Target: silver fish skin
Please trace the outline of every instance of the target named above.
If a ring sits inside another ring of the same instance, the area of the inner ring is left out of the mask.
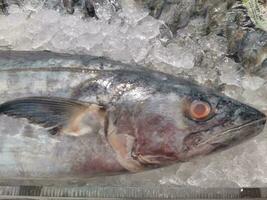
[[[198,155],[204,155],[226,147],[232,146],[248,139],[258,134],[263,130],[266,120],[265,114],[251,107],[208,88],[200,86],[190,81],[167,74],[102,58],[83,55],[73,55],[48,52],[28,52],[0,51],[0,178],[5,179],[15,178],[22,179],[47,179],[88,178],[93,176],[118,174],[128,172],[136,172],[186,161]]]

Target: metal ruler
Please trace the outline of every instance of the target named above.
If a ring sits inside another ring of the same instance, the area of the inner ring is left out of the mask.
[[[138,199],[142,200],[151,199],[159,200],[170,199],[226,199],[267,199],[267,188],[211,188],[181,187],[165,186],[141,187],[126,187],[94,186],[69,187],[35,186],[0,186],[0,199],[21,199],[34,200],[38,199],[42,200],[46,199],[51,200],[61,200],[65,199],[82,200],[88,199],[89,200],[105,200]]]

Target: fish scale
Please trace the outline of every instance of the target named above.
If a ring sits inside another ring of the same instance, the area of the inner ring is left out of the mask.
[[[79,73],[62,72],[59,74],[55,72],[45,72],[39,71],[33,72],[35,71],[28,71],[17,72],[13,71],[1,71],[0,73],[1,87],[0,85],[1,91],[1,100],[2,102],[10,98],[12,98],[15,92],[17,97],[22,97],[26,93],[34,95],[42,95],[55,94],[55,93],[59,96],[70,97],[73,88],[80,84],[80,81],[86,80],[95,76],[91,74]],[[64,83],[64,85],[61,84]]]
[[[114,61],[110,59],[101,57],[97,57],[88,55],[76,55],[64,53],[58,53],[46,51],[36,51],[32,52],[18,51],[6,51],[0,50],[0,60],[1,70],[11,69],[18,68],[22,69],[29,68],[35,69],[42,68],[52,68],[54,69],[58,67],[61,68],[67,67],[74,68],[79,68],[83,67],[87,69],[94,70],[112,70],[125,69],[129,70],[133,69],[137,70],[138,66],[134,65],[125,64],[118,61]]]

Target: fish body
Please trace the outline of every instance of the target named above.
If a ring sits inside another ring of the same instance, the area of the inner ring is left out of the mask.
[[[11,177],[23,179],[36,178],[64,179],[69,178],[86,178],[101,175],[109,175],[127,172],[137,172],[188,160],[198,155],[205,155],[221,148],[232,146],[260,133],[264,127],[266,119],[264,114],[249,106],[218,93],[211,89],[200,86],[190,81],[167,74],[102,58],[80,55],[59,54],[50,52],[28,52],[0,51],[0,177],[7,178]]]

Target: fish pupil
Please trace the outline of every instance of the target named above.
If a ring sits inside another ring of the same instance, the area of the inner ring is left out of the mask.
[[[211,109],[208,103],[200,101],[196,101],[192,103],[191,107],[190,111],[191,109],[191,114],[192,118],[198,119],[202,119],[207,117],[209,114],[211,110]]]
[[[194,111],[196,115],[201,116],[204,114],[205,114],[206,110],[206,108],[203,104],[199,104],[195,106]]]

